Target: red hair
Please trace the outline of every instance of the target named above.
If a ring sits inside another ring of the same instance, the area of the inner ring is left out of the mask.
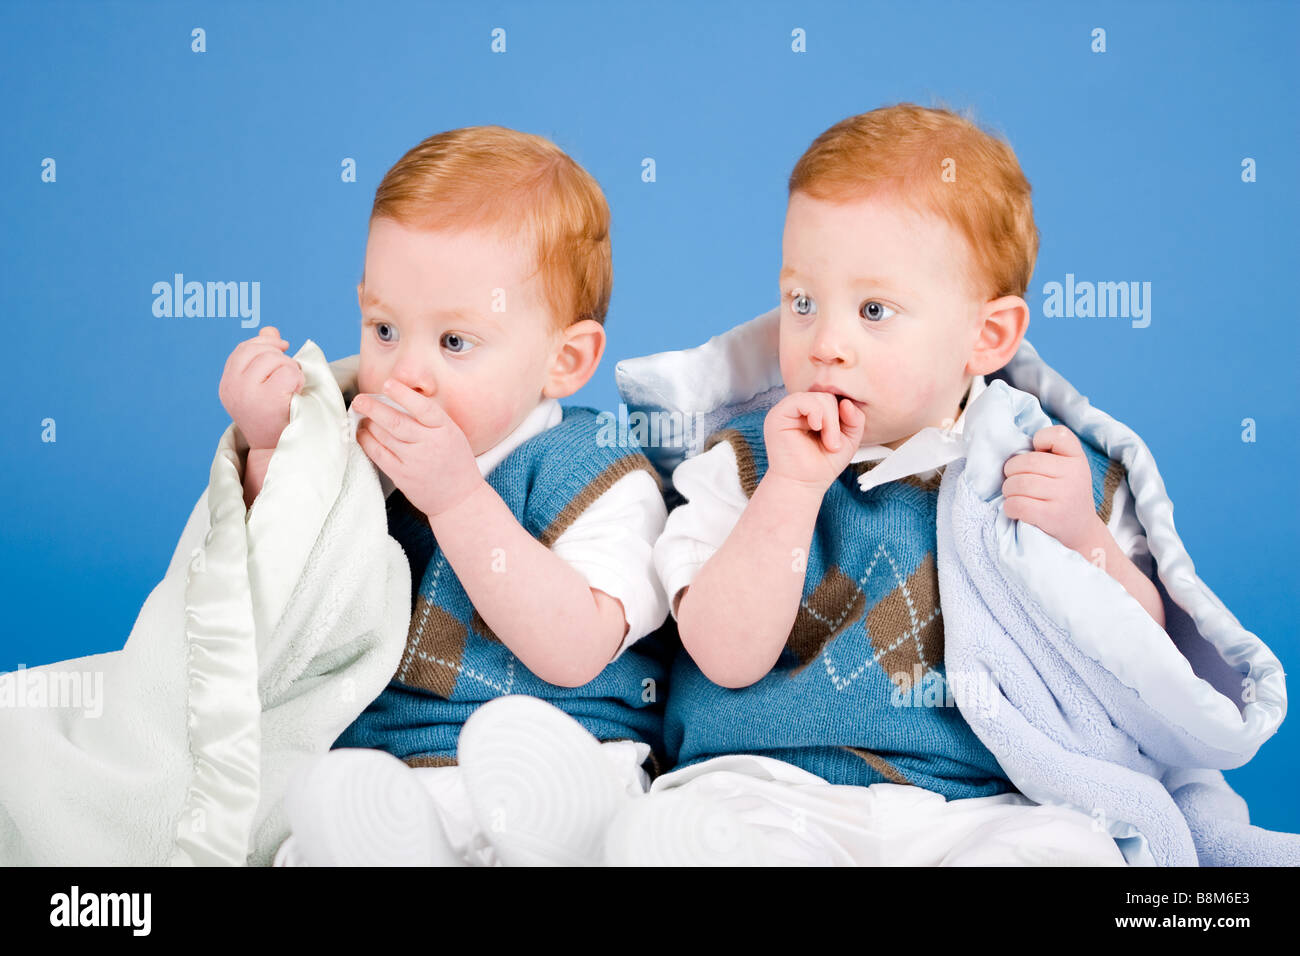
[[[448,229],[483,227],[512,235],[522,233],[535,244],[537,268],[547,301],[560,328],[585,318],[604,323],[613,287],[609,207],[596,180],[554,143],[543,137],[496,126],[474,126],[434,134],[409,150],[385,175],[377,188],[370,219],[391,218],[409,228]]]
[[[1006,295],[1025,296],[1035,263],[1040,238],[1033,216],[1030,186],[1009,143],[951,111],[903,103],[843,119],[818,136],[796,164],[789,180],[789,193],[800,191],[823,201],[847,201],[885,193],[901,198],[915,209],[940,217],[964,237],[971,253],[969,281],[983,301]]]

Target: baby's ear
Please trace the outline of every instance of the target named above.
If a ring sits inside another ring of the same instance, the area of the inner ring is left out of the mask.
[[[979,329],[966,369],[968,375],[985,375],[1003,368],[1013,357],[1025,335],[1029,322],[1029,307],[1023,298],[1018,296],[1004,296],[982,305],[979,316]]]
[[[606,341],[603,324],[590,319],[585,319],[571,324],[560,332],[556,339],[546,383],[543,388],[543,395],[554,398],[562,398],[577,392],[593,375],[603,354]]]

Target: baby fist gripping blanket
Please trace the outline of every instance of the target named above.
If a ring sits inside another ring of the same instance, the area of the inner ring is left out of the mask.
[[[1140,865],[1300,865],[1300,836],[1250,826],[1246,805],[1218,772],[1244,765],[1286,717],[1286,693],[1282,665],[1261,639],[1246,629],[1198,577],[1172,522],[1173,507],[1149,450],[1133,431],[1091,405],[1026,342],[967,411],[965,457],[945,469],[938,506],[939,579],[951,692],[964,716],[1019,789],[1036,802],[1067,805],[1087,813],[1116,839],[1130,864]],[[1028,523],[1007,518],[1002,509],[1003,465],[1010,456],[1030,449],[1037,429],[1062,422],[1090,446],[1107,456],[1116,477],[1126,476],[1157,572],[1155,581],[1165,609],[1165,630],[1105,571]]]
[[[212,463],[209,482],[186,523],[163,579],[149,595],[122,650],[0,675],[0,694],[12,698],[0,714],[0,865],[215,865],[268,864],[289,830],[280,805],[288,779],[302,760],[325,750],[386,684],[401,653],[409,623],[410,570],[400,546],[388,535],[383,497],[373,465],[351,437],[336,371],[310,339],[296,354],[306,385],[291,401],[290,419],[270,463],[263,488],[250,513],[244,509],[241,460],[248,447],[233,424],[223,434]],[[69,691],[85,691],[80,707],[66,707]]]
[[[1199,578],[1172,522],[1173,506],[1150,452],[1135,432],[1091,405],[1025,341],[1007,367],[986,377],[989,385],[968,407],[962,433],[946,433],[955,446],[942,476],[937,505],[937,562],[947,687],[926,686],[930,692],[902,696],[908,706],[955,705],[1019,790],[1037,802],[1068,805],[1088,814],[1114,837],[1129,863],[1139,865],[1300,865],[1300,836],[1250,826],[1246,804],[1227,784],[1221,771],[1244,765],[1277,729],[1287,713],[1282,664],[1261,639],[1247,630]],[[1003,468],[1010,456],[1030,450],[1036,430],[1057,423],[1069,426],[1104,470],[1105,489],[1126,478],[1149,549],[1168,632],[1109,574],[1030,524],[1007,518],[1002,507]],[[709,435],[740,414],[772,405],[785,395],[777,356],[780,309],[774,309],[694,347],[623,360],[615,369],[620,392],[632,415],[680,423],[680,442],[646,450],[667,477],[683,458],[702,453]]]

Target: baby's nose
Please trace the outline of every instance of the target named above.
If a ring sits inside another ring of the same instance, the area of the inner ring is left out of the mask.
[[[409,370],[396,369],[391,377],[404,386],[426,397],[433,397],[438,391],[436,379],[432,372],[424,370]]]
[[[842,339],[833,334],[820,334],[815,341],[810,356],[813,361],[825,364],[838,364],[847,362],[851,356],[851,351],[843,344]]]

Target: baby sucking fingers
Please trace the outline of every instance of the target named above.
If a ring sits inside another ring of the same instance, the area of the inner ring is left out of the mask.
[[[796,409],[803,417],[809,430],[815,432],[821,430],[822,415],[820,406],[813,400],[804,399],[796,404]]]
[[[854,435],[860,431],[865,422],[865,414],[848,399],[839,399],[839,413],[841,425],[841,431],[848,435]]]
[[[847,398],[840,399],[840,430],[852,445],[857,445],[862,437],[862,429],[866,428],[867,417],[862,410]]]
[[[823,417],[823,425],[820,431],[822,444],[827,451],[836,452],[841,448],[842,440],[838,414],[834,415],[828,414]]]

